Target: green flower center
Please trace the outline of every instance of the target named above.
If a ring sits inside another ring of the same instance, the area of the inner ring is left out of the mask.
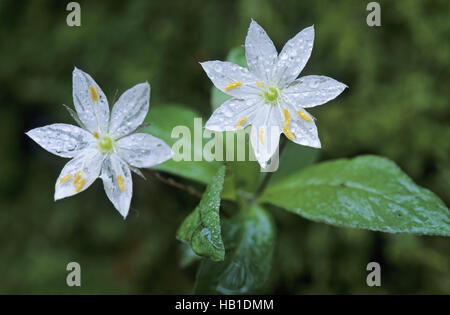
[[[110,152],[113,150],[114,146],[114,140],[108,136],[103,136],[98,142],[98,147],[101,152],[105,154]]]
[[[262,93],[262,96],[266,102],[273,104],[275,104],[277,101],[279,97],[279,93],[280,95],[278,88],[277,88],[273,86],[269,86],[267,90]]]

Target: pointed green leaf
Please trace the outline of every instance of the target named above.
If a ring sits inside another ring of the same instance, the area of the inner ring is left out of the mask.
[[[394,233],[409,233],[450,236],[450,212],[442,201],[430,191],[418,186],[394,163],[386,158],[374,156],[363,156],[352,159],[344,159],[313,165],[279,182],[272,183],[261,197],[261,201],[267,202],[303,216],[311,220],[339,226],[359,228]]]
[[[203,294],[215,293],[226,294],[245,294],[258,292],[262,289],[268,278],[272,267],[275,239],[275,231],[273,222],[270,215],[260,206],[255,205],[246,211],[242,211],[230,220],[224,221],[223,232],[226,251],[225,261],[221,262],[212,262],[208,260],[203,260],[197,276],[196,293]]]
[[[225,171],[225,166],[221,166],[207,188],[197,208],[184,220],[177,233],[177,239],[190,245],[193,251],[198,255],[209,258],[214,261],[219,261],[224,259],[225,253],[221,235],[220,217],[219,213],[220,203],[220,196],[223,186]]]

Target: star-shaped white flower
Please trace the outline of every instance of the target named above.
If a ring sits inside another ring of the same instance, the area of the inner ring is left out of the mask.
[[[339,95],[347,86],[329,77],[313,75],[297,78],[311,55],[314,37],[314,30],[313,26],[306,28],[286,43],[279,55],[275,46],[262,27],[252,20],[246,37],[245,48],[246,57],[249,69],[241,67],[230,62],[212,61],[200,63],[213,83],[217,88],[233,97],[224,103],[215,111],[207,122],[205,128],[214,131],[232,131],[251,125],[250,139],[256,158],[263,168],[277,149],[281,133],[294,142],[302,145],[320,148],[321,146],[314,119],[305,109],[326,103]]]
[[[68,108],[72,116],[81,127],[65,124],[54,124],[30,130],[26,134],[46,150],[52,153],[65,158],[72,158],[64,167],[55,185],[55,201],[67,197],[74,195],[86,189],[99,177],[103,180],[104,188],[109,199],[124,218],[128,215],[132,194],[132,179],[130,170],[142,175],[138,168],[147,167],[161,163],[171,158],[172,152],[169,146],[160,139],[144,133],[136,133],[142,125],[149,108],[150,88],[149,83],[141,83],[123,93],[112,109],[111,114],[108,102],[103,92],[97,84],[87,73],[75,68],[73,72],[73,98],[76,112]]]

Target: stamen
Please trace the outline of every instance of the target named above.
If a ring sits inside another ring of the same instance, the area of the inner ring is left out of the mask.
[[[96,102],[98,101],[98,95],[94,87],[92,85],[88,88],[90,88],[91,96],[93,101]]]
[[[311,117],[310,117],[303,112],[304,111],[298,110],[297,111],[298,115],[303,119],[307,121],[311,121]]]
[[[285,107],[284,112],[285,120],[285,124],[288,125],[290,124],[290,116],[289,112]]]
[[[293,134],[292,134],[287,125],[283,125],[285,126],[283,127],[285,135],[291,140],[294,138]]]
[[[263,140],[264,129],[261,129],[259,133],[259,139],[262,144],[263,146],[264,144],[264,138]]]
[[[262,85],[263,85],[261,81],[257,81],[256,84],[259,89]]]
[[[240,128],[242,124],[247,118],[248,117],[243,117],[238,123],[237,125],[237,129],[241,129]]]
[[[225,89],[227,91],[228,91],[233,88],[237,87],[242,86],[242,82],[232,82],[226,86]]]
[[[78,193],[81,189],[84,184],[85,184],[86,180],[87,179],[82,179],[79,183],[77,187],[76,188],[76,192]]]
[[[292,140],[294,137],[290,130],[289,131],[290,120],[290,116],[289,112],[286,108],[284,109],[285,123],[283,127],[284,132],[289,139]]]
[[[82,174],[81,175],[81,171],[80,171],[76,174],[73,184],[76,185],[81,178]]]
[[[60,179],[60,184],[61,184],[67,181],[74,175],[71,174],[69,174]]]
[[[122,192],[124,190],[124,186],[122,177],[121,175],[117,175],[117,179],[119,188]]]
[[[94,132],[94,134],[93,134],[95,138],[99,139],[99,133],[98,132]]]

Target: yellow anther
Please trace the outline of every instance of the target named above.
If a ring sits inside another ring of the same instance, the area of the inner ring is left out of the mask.
[[[256,84],[259,89],[262,85],[263,85],[261,81],[257,81]]]
[[[80,170],[76,175],[73,183],[75,185],[78,183],[81,178],[82,175]]]
[[[117,175],[117,179],[119,188],[122,192],[124,190],[124,186],[122,177],[121,175]]]
[[[99,139],[99,133],[98,132],[94,132],[94,134],[93,134],[95,138]]]
[[[259,134],[259,139],[262,144],[263,146],[264,144],[264,138],[263,140],[264,129],[260,129]]]
[[[91,96],[93,101],[96,102],[98,101],[98,95],[94,87],[92,85],[88,88],[90,88]]]
[[[294,137],[290,130],[289,129],[287,125],[283,125],[285,126],[283,127],[285,135],[291,140],[295,138]]]
[[[237,87],[242,86],[242,82],[232,82],[226,86],[225,89],[227,91],[228,91],[233,88]]]
[[[284,111],[285,121],[286,126],[288,126],[290,123],[290,116],[289,112],[285,107]]]
[[[311,121],[311,117],[310,117],[303,112],[304,111],[298,110],[297,111],[298,115],[303,119],[307,121]]]
[[[76,188],[76,192],[78,193],[81,189],[84,184],[85,184],[86,180],[87,179],[82,179],[79,183]]]
[[[240,121],[239,121],[237,125],[237,129],[241,129],[240,128],[242,124],[247,118],[248,117],[242,117]]]
[[[291,141],[294,137],[290,130],[289,131],[290,120],[290,116],[289,112],[286,108],[284,109],[285,123],[283,127],[283,130],[286,136],[287,136]]]
[[[61,184],[67,181],[74,175],[71,174],[69,174],[60,179],[60,184]]]

